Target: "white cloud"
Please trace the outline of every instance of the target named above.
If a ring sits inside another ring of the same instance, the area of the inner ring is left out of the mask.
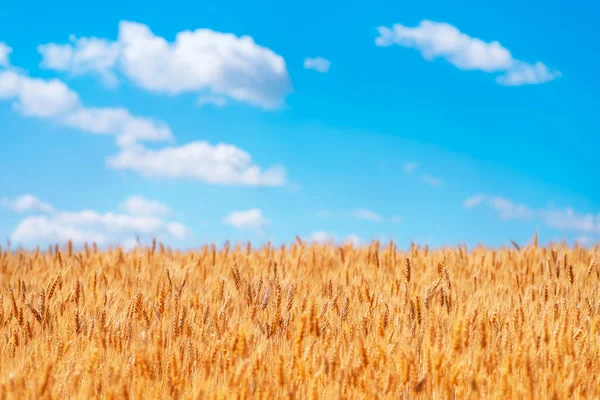
[[[77,38],[72,35],[69,39],[71,43],[62,45],[52,43],[38,46],[38,52],[44,57],[39,67],[60,71],[68,72],[73,75],[81,75],[89,73],[98,75],[106,86],[115,86],[118,81],[116,76],[113,71],[118,59],[120,50],[118,44],[105,39],[93,38]]]
[[[474,208],[484,205],[496,212],[499,218],[503,220],[519,219],[522,220],[536,220],[540,221],[548,227],[560,231],[567,231],[578,232],[582,234],[600,234],[600,213],[596,214],[575,212],[572,208],[568,207],[564,209],[550,208],[542,208],[536,209],[523,204],[519,204],[503,197],[478,194],[465,200],[464,204],[466,208]]]
[[[358,208],[360,209],[355,209],[352,214],[354,218],[364,220],[375,222],[383,222],[383,219],[384,220],[382,216],[370,210],[366,209]]]
[[[330,70],[331,63],[330,61],[321,57],[317,57],[315,58],[306,58],[303,65],[305,69],[311,69],[321,73],[326,73]]]
[[[419,167],[419,163],[415,162],[405,162],[403,165],[403,170],[408,173],[412,173],[413,172]]]
[[[33,78],[14,71],[1,71],[0,76],[0,99],[12,100],[14,108],[24,116],[51,119],[57,123],[73,127],[89,133],[112,135],[116,137],[119,145],[123,146],[141,141],[164,141],[172,138],[172,132],[166,123],[132,115],[129,111],[123,108],[87,108],[82,105],[78,95],[62,82],[56,79],[48,80]]]
[[[469,36],[448,23],[441,23],[423,19],[417,27],[408,27],[401,24],[396,24],[390,27],[378,27],[379,35],[375,40],[376,45],[382,47],[397,45],[404,47],[417,49],[427,61],[432,61],[439,57],[462,70],[478,70],[490,73],[505,72],[505,75],[498,78],[498,83],[509,85],[536,84],[553,80],[561,74],[557,71],[551,71],[541,62],[530,64],[514,59],[511,53],[497,41],[486,42],[480,39]]]
[[[12,51],[12,48],[8,46],[5,42],[0,42],[0,67],[8,67],[10,63],[9,61],[9,57]]]
[[[148,149],[142,146],[130,146],[122,149],[120,153],[107,160],[109,167],[118,170],[130,170],[135,171],[149,178],[158,178],[187,179],[222,185],[271,186],[282,186],[285,182],[285,172],[283,167],[275,166],[264,170],[252,163],[250,154],[232,145],[222,144],[212,145],[206,142],[197,141],[178,147],[167,147],[157,150]]]
[[[172,139],[172,133],[169,127],[166,123],[147,118],[132,116],[129,111],[123,108],[82,108],[75,111],[64,117],[64,124],[92,133],[114,135],[117,139],[117,143],[122,147],[135,144],[140,141],[154,141],[158,142]]]
[[[600,233],[600,213],[594,215],[590,213],[581,213],[574,211],[572,208],[568,207],[566,209],[560,210],[556,209],[544,210],[539,210],[538,213],[547,225],[555,229],[564,231],[565,230],[575,231],[589,233]]]
[[[438,187],[442,185],[443,181],[440,179],[431,175],[427,174],[423,174],[421,177],[422,180],[429,185],[434,187]]]
[[[551,81],[561,76],[560,72],[551,70],[541,62],[537,62],[532,65],[526,63],[518,62],[517,61],[511,70],[507,71],[505,75],[500,76],[496,78],[496,81],[501,84],[507,86],[517,86],[525,84],[537,84]]]
[[[151,141],[158,142],[173,141],[173,135],[170,128],[166,123],[152,119],[133,115],[125,108],[103,108],[85,107],[81,103],[78,95],[62,82],[56,79],[48,80],[30,77],[20,72],[9,70],[0,72],[0,99],[12,101],[14,106],[23,116],[43,118],[90,133],[114,136],[120,149],[118,154],[107,159],[108,167],[119,170],[133,170],[147,177],[163,177],[175,179],[188,179],[223,185],[272,186],[283,186],[285,182],[285,170],[280,165],[262,169],[253,163],[249,153],[232,145],[221,143],[213,146],[206,142],[198,141],[175,147],[167,147],[156,149],[148,149],[141,143]]]
[[[50,213],[54,211],[54,207],[47,203],[41,201],[36,197],[30,194],[25,194],[13,200],[3,196],[0,200],[0,205],[8,208],[15,212],[20,213],[35,212]]]
[[[78,227],[61,225],[56,223],[46,216],[34,216],[27,218],[20,222],[11,235],[11,240],[17,243],[38,245],[41,243],[57,243],[61,244],[70,240],[76,245],[95,242],[99,245],[106,245],[109,241],[109,236],[102,232],[88,229],[82,229]]]
[[[246,210],[238,210],[232,211],[229,215],[224,218],[222,222],[239,230],[245,230],[252,231],[258,234],[262,234],[263,229],[270,224],[270,221],[264,217],[263,212],[259,209],[253,208]]]
[[[465,200],[464,204],[465,208],[473,208],[478,206],[482,204],[486,198],[486,197],[487,196],[480,194],[469,197]]]
[[[142,196],[131,196],[125,200],[120,204],[119,208],[125,212],[132,215],[147,216],[167,216],[171,214],[171,209],[166,205],[155,200],[148,199]]]
[[[281,186],[285,184],[285,170],[280,166],[273,166],[264,170],[252,163],[250,154],[232,145],[220,143],[214,146],[207,143],[198,141],[177,147],[165,147],[154,151],[145,147],[139,142],[153,141],[157,142],[172,141],[173,135],[167,123],[147,118],[135,116],[123,108],[86,108],[79,102],[79,96],[59,80],[50,80],[36,79],[11,71],[0,71],[0,99],[14,100],[14,105],[23,115],[44,118],[94,134],[113,135],[121,148],[120,153],[107,159],[109,167],[120,170],[133,170],[147,177],[185,178],[209,183],[225,185],[270,186]]]
[[[121,20],[117,42],[111,42],[104,39],[82,38],[65,45],[48,44],[39,48],[44,58],[43,65],[54,65],[60,70],[67,68],[71,72],[79,66],[78,72],[91,72],[111,77],[119,71],[139,86],[150,91],[171,94],[192,92],[226,96],[237,101],[245,102],[266,108],[280,107],[287,95],[291,93],[292,87],[285,61],[282,57],[271,50],[258,44],[250,37],[218,32],[207,29],[188,30],[177,33],[174,42],[169,42],[164,38],[156,35],[144,24]],[[52,64],[49,48],[55,50],[57,60]],[[83,60],[77,63],[74,59]]]
[[[190,235],[189,229],[180,223],[173,221],[169,221],[154,215],[137,215],[126,213],[107,212],[103,213],[94,210],[64,211],[45,210],[48,214],[25,217],[10,234],[11,241],[22,244],[61,243],[71,240],[77,245],[94,242],[99,245],[120,244],[130,241],[132,237],[138,236],[184,239]],[[143,199],[152,205],[154,203],[150,200]]]
[[[205,95],[203,96],[199,96],[197,100],[197,105],[200,106],[208,105],[212,105],[219,108],[223,107],[227,105],[227,101],[226,97],[222,96],[210,95]]]
[[[174,237],[178,239],[183,239],[187,238],[190,234],[190,230],[184,225],[181,223],[175,222],[171,222],[167,224],[166,229],[169,234]]]
[[[2,71],[0,74],[0,99],[13,100],[13,107],[23,115],[32,117],[49,118],[60,117],[80,107],[79,96],[60,81],[55,79],[47,80],[31,78],[13,71]]]

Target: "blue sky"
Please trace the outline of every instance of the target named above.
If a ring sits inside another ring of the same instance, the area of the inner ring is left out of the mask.
[[[3,182],[0,194],[0,237],[10,238],[14,245],[36,246],[72,238],[78,243],[95,240],[103,244],[131,244],[136,234],[146,241],[153,235],[176,247],[194,247],[209,242],[240,241],[287,243],[296,237],[318,240],[395,240],[404,248],[412,241],[435,246],[483,243],[492,246],[528,242],[536,231],[542,241],[563,240],[591,245],[600,239],[600,168],[596,160],[600,143],[598,45],[593,28],[600,7],[591,2],[574,5],[555,2],[461,2],[460,6],[439,1],[380,3],[369,8],[359,2],[302,3],[218,1],[212,2],[103,2],[101,7],[77,2],[56,1],[24,4],[13,1],[0,9],[0,172]]]

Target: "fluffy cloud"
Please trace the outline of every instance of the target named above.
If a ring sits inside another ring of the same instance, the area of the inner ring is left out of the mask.
[[[119,208],[125,212],[132,215],[147,216],[167,216],[171,214],[171,209],[166,205],[155,200],[148,199],[142,196],[131,196],[125,200],[120,204]]]
[[[600,235],[600,213],[596,214],[575,212],[572,208],[568,207],[564,209],[544,208],[536,209],[523,204],[519,204],[502,197],[480,194],[467,198],[464,203],[466,208],[473,208],[485,206],[495,211],[500,219],[505,220],[517,219],[524,220],[536,220],[540,221],[550,228],[560,231],[566,231],[577,232],[581,234],[595,234]]]
[[[43,202],[36,197],[30,194],[25,194],[13,200],[3,196],[0,200],[0,205],[8,208],[15,212],[20,213],[35,212],[50,213],[54,211],[54,207],[47,203]]]
[[[93,38],[72,39],[68,44],[45,44],[39,50],[43,57],[42,65],[59,70],[67,70],[73,73],[95,73],[110,79],[115,76],[117,70],[139,86],[150,91],[171,94],[190,92],[201,94],[205,93],[226,96],[237,101],[245,102],[266,108],[278,108],[293,89],[284,58],[269,49],[259,45],[249,36],[238,37],[233,34],[216,32],[209,29],[178,32],[174,42],[168,42],[165,38],[155,35],[147,25],[123,20],[119,25],[119,34],[116,42]]]
[[[10,47],[5,43],[4,42],[0,42],[0,67],[7,67],[9,64],[9,57],[12,51],[12,48]]]
[[[372,211],[367,209],[359,208],[360,209],[355,209],[352,214],[354,218],[364,220],[375,222],[383,222],[383,219],[384,220],[382,216]]]
[[[264,217],[263,212],[259,209],[253,208],[246,210],[238,210],[232,211],[229,215],[224,218],[222,222],[239,230],[245,230],[254,232],[258,234],[261,234],[264,228],[270,224],[270,221]]]
[[[148,149],[142,146],[132,146],[125,148],[117,155],[109,158],[107,162],[110,167],[117,170],[130,170],[135,171],[149,178],[156,178],[187,179],[222,185],[271,186],[282,186],[285,182],[285,172],[283,167],[275,166],[264,170],[252,163],[250,154],[234,146],[226,144],[212,145],[206,142],[197,141],[178,147],[167,147],[157,150]]]
[[[94,242],[99,245],[122,244],[137,236],[154,237],[160,237],[168,239],[184,239],[190,235],[189,229],[180,223],[163,219],[154,215],[149,215],[109,212],[103,213],[93,210],[67,211],[56,211],[52,209],[44,215],[29,216],[20,221],[10,235],[11,241],[21,244],[32,245],[62,243],[71,240],[77,245]],[[152,205],[152,201],[144,199],[148,203]]]
[[[117,84],[117,78],[113,71],[119,56],[119,45],[104,39],[94,38],[82,38],[78,39],[72,35],[69,39],[71,43],[66,45],[48,44],[38,46],[38,52],[42,55],[43,59],[40,65],[43,68],[67,72],[73,75],[94,74],[98,75],[107,86],[113,86]]]
[[[70,126],[89,133],[111,135],[116,137],[118,143],[122,146],[140,141],[163,141],[172,138],[171,130],[165,123],[147,118],[135,116],[123,108],[87,108],[81,102],[79,96],[60,80],[55,79],[47,80],[32,77],[12,71],[0,71],[0,99],[13,101],[13,107],[24,116],[50,119],[60,124]]]
[[[13,107],[24,116],[44,118],[56,118],[63,117],[69,113],[79,108],[80,104],[79,96],[60,81],[55,79],[47,80],[31,78],[14,71],[2,71],[0,74],[0,99],[13,100]]]
[[[321,57],[314,58],[306,58],[303,65],[305,69],[311,69],[321,73],[327,73],[331,65],[330,61]]]
[[[520,62],[516,62],[510,70],[503,75],[496,78],[496,81],[501,84],[507,86],[517,86],[525,84],[537,84],[551,81],[561,76],[560,72],[551,70],[541,62],[537,62],[532,65]]]
[[[553,80],[560,76],[560,72],[550,70],[540,62],[530,64],[514,59],[511,53],[497,41],[488,42],[469,36],[448,23],[441,23],[428,20],[424,20],[416,27],[408,27],[401,24],[396,24],[390,27],[378,27],[379,35],[375,40],[376,45],[382,47],[397,45],[418,50],[426,60],[431,61],[437,58],[442,58],[459,69],[466,70],[478,70],[490,73],[504,72],[505,74],[497,78],[497,82],[504,85],[510,85],[537,84]]]
[[[129,111],[123,108],[84,108],[82,107],[64,117],[63,122],[65,124],[91,133],[112,135],[116,136],[118,144],[123,147],[135,144],[141,141],[152,141],[159,142],[172,139],[172,133],[169,127],[166,123],[148,118],[139,117],[131,115]]]

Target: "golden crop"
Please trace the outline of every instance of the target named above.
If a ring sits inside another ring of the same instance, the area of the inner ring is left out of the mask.
[[[556,245],[494,250],[458,247],[432,251],[415,245],[407,252],[399,251],[393,243],[361,247],[305,244],[299,240],[286,248],[235,248],[216,251],[214,247],[185,253],[154,246],[125,253],[121,249],[99,252],[90,247],[75,253],[71,247],[44,252],[0,251],[0,399],[152,399],[283,398],[340,399],[455,399],[496,398],[545,399],[600,398],[600,267],[593,259],[600,256],[598,248],[591,250]]]

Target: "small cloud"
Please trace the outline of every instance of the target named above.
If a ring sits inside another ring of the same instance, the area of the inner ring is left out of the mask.
[[[304,61],[304,68],[307,69],[311,69],[321,73],[327,73],[329,70],[331,63],[330,61],[321,57],[318,57],[314,58],[306,58]]]
[[[176,222],[170,222],[167,226],[167,230],[170,235],[178,239],[184,239],[189,236],[190,232],[188,228],[184,225],[180,223]]]
[[[120,209],[130,214],[134,215],[157,216],[167,216],[171,214],[171,209],[166,205],[154,200],[147,199],[141,196],[131,196],[120,204]]]
[[[538,84],[554,80],[561,75],[559,71],[550,70],[547,66],[538,61],[532,64],[513,58],[512,54],[497,41],[486,42],[481,39],[470,36],[452,25],[429,20],[422,20],[418,26],[410,27],[395,23],[392,27],[378,27],[379,35],[375,40],[376,46],[385,47],[395,45],[418,50],[426,61],[432,62],[437,58],[442,59],[459,69],[467,71],[477,70],[489,73],[505,73],[495,79],[499,84],[513,86],[528,84]]]
[[[477,207],[483,203],[487,196],[479,194],[470,197],[465,200],[464,204],[465,208],[472,208]]]
[[[270,224],[270,221],[264,217],[263,212],[259,209],[253,208],[246,210],[240,210],[232,211],[228,216],[224,218],[222,222],[239,230],[244,230],[251,231],[258,234],[262,234],[263,229]]]
[[[424,182],[431,186],[436,187],[438,187],[442,185],[443,183],[444,182],[440,179],[428,174],[424,174],[421,178],[423,181]]]
[[[0,200],[0,205],[10,209],[14,212],[19,213],[36,212],[47,213],[51,213],[54,211],[54,207],[47,203],[43,202],[34,196],[30,194],[25,194],[13,200],[3,196]]]
[[[515,219],[524,220],[536,220],[540,221],[550,228],[560,231],[569,231],[578,232],[583,235],[600,234],[600,213],[595,214],[578,212],[569,207],[564,209],[552,208],[542,208],[536,209],[523,204],[519,204],[505,198],[497,196],[490,196],[479,194],[466,199],[464,204],[466,208],[473,208],[484,205],[494,211],[501,220],[511,220]]]
[[[352,214],[354,218],[359,219],[366,220],[374,222],[383,222],[383,217],[376,213],[367,209],[355,209]]]
[[[526,206],[521,204],[517,204],[505,198],[497,196],[489,196],[481,194],[469,197],[465,200],[464,204],[466,208],[474,208],[485,204],[490,208],[498,213],[499,218],[504,220],[515,219],[520,219],[531,218],[533,212]]]
[[[419,163],[417,162],[405,162],[403,165],[403,170],[408,173],[412,173],[413,172],[419,167]]]
[[[505,74],[496,78],[497,83],[507,86],[517,86],[527,84],[539,84],[551,81],[561,76],[560,71],[552,71],[545,65],[540,62],[538,62],[532,65],[524,63],[516,63],[514,67]]]

